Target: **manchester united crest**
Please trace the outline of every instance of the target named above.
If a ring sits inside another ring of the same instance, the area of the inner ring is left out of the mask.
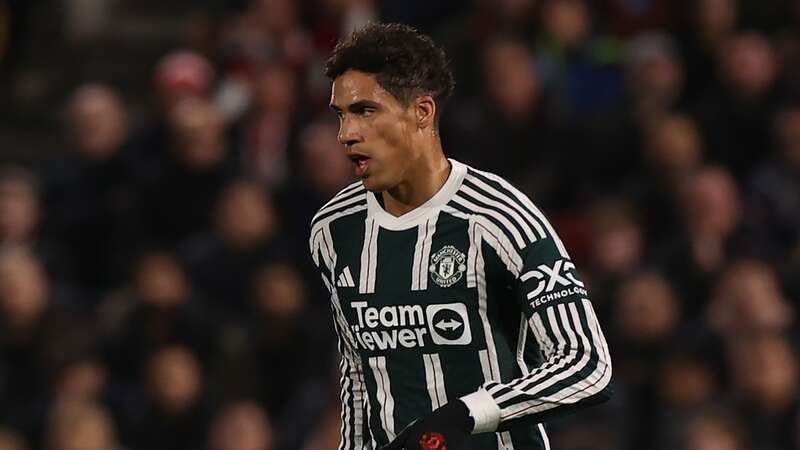
[[[442,248],[430,257],[430,261],[429,270],[432,280],[441,287],[450,287],[459,281],[466,270],[466,259],[465,255],[453,246],[449,245]]]

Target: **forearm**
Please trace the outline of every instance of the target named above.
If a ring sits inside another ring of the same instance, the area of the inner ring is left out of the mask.
[[[612,369],[607,346],[588,299],[578,302],[554,305],[532,315],[530,322],[531,327],[540,339],[546,358],[544,363],[521,377],[507,382],[490,381],[477,391],[462,398],[475,422],[474,433],[494,431],[504,423],[525,417],[538,421],[606,400],[610,394],[610,384]]]

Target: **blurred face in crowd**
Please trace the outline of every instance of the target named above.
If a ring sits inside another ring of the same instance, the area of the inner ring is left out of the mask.
[[[21,250],[10,250],[0,255],[0,306],[5,317],[12,325],[24,325],[32,322],[41,315],[47,304],[47,284],[46,277],[40,263],[31,253]]]
[[[721,55],[722,61],[723,78],[727,81],[733,94],[743,98],[757,97],[763,94],[773,85],[777,72],[777,64],[774,52],[768,40],[762,35],[755,33],[747,33],[731,37],[725,44]]]
[[[748,333],[767,332],[777,332],[787,329],[793,321],[794,311],[781,293],[776,274],[769,266],[761,262],[745,260],[737,263],[728,268],[722,276],[717,287],[715,295],[709,307],[709,323],[721,334],[730,337]]]
[[[773,334],[740,339],[732,342],[732,347],[729,351],[732,362],[732,372],[734,376],[735,389],[745,395],[756,406],[767,412],[779,413],[792,404],[798,391],[798,366],[797,357],[788,341],[779,335]]]
[[[702,416],[693,420],[688,426],[686,432],[686,444],[684,448],[688,450],[744,450],[745,448],[735,425],[728,420],[721,417],[707,416]]]
[[[176,51],[164,56],[157,66],[154,77],[156,89],[162,109],[169,115],[178,104],[187,99],[198,98],[204,98],[208,95],[214,76],[214,72],[212,66],[202,55],[188,51]]]
[[[491,43],[484,49],[483,60],[483,70],[487,93],[499,111],[507,117],[523,119],[534,109],[539,95],[539,79],[529,50],[520,41],[506,40],[498,40]]]
[[[206,100],[193,98],[181,101],[174,109],[170,115],[173,134],[175,140],[177,156],[181,163],[188,168],[200,171],[218,166],[225,158],[227,151],[225,136],[225,128],[222,115],[212,103]]]
[[[216,221],[217,227],[224,240],[235,248],[248,248],[269,239],[274,235],[277,225],[277,220],[271,199],[263,188],[258,183],[243,180],[234,182],[225,188],[220,197],[217,208]]]
[[[415,97],[406,105],[380,86],[374,75],[354,70],[348,70],[333,81],[330,105],[340,119],[338,141],[345,146],[345,153],[352,162],[354,173],[363,183],[367,190],[378,192],[389,190],[414,177],[413,171],[425,157],[424,146],[417,144],[422,140],[429,139],[434,128],[435,101],[428,95]]]
[[[99,398],[105,386],[107,375],[106,367],[100,361],[93,359],[80,359],[64,366],[59,372],[55,388],[57,397],[64,399],[81,399],[86,401]]]
[[[583,0],[550,0],[545,3],[542,15],[544,22],[543,26],[550,36],[560,44],[569,48],[578,46],[586,37],[590,30],[590,19],[589,12],[586,5]]]
[[[125,138],[127,130],[127,117],[122,103],[116,92],[107,86],[95,84],[88,84],[78,89],[73,96],[70,106],[70,120],[78,151],[85,158],[89,160],[102,160],[112,155],[119,149]]]
[[[16,433],[10,430],[0,428],[0,450],[27,450],[28,448],[23,438]]]
[[[189,288],[187,279],[183,269],[173,255],[165,252],[155,252],[145,255],[139,262],[135,276],[134,284],[137,293],[145,303],[163,307],[175,306],[184,303],[188,294]]]
[[[290,265],[279,263],[266,267],[257,273],[255,281],[255,292],[257,306],[266,317],[279,320],[291,320],[300,316],[306,306],[306,294],[304,284],[298,272]]]
[[[701,359],[683,355],[677,355],[670,358],[666,363],[664,369],[660,373],[659,390],[662,401],[671,407],[688,409],[700,406],[712,399],[717,389],[715,377],[712,369]]]
[[[693,120],[686,116],[672,115],[657,121],[653,124],[647,136],[648,141],[645,147],[647,152],[646,157],[655,168],[664,171],[669,174],[678,173],[683,173],[698,166],[702,159],[702,146],[699,132]]]
[[[660,342],[669,337],[678,323],[679,317],[679,305],[670,286],[664,278],[655,274],[645,274],[629,280],[620,287],[615,310],[616,321],[620,334],[635,342],[646,344]]]
[[[800,170],[800,109],[789,109],[781,113],[777,120],[778,135],[780,141],[783,159],[795,170]]]
[[[242,401],[225,408],[214,420],[211,426],[210,438],[211,450],[271,450],[273,446],[273,434],[270,422],[266,413],[256,402]]]
[[[535,0],[481,0],[482,9],[498,17],[504,22],[512,22],[523,21],[531,16],[537,1]]]
[[[69,400],[55,406],[49,421],[48,436],[50,450],[107,450],[115,447],[115,439],[112,419],[106,410],[99,405],[89,402]]]
[[[188,349],[178,346],[173,346],[162,349],[153,354],[148,360],[147,383],[151,398],[161,409],[171,414],[180,414],[184,412],[194,404],[200,394],[202,379],[201,369],[195,357]]]
[[[628,74],[631,90],[637,99],[661,108],[666,108],[679,98],[684,78],[683,65],[675,53],[675,45],[668,36],[659,34],[646,34],[638,38],[634,38],[630,44],[630,63],[628,69]]]
[[[739,222],[741,214],[739,198],[735,183],[731,175],[724,169],[720,167],[713,167],[700,170],[688,180],[685,202],[685,214],[689,228],[696,235],[727,236],[733,231]]]
[[[297,26],[298,12],[295,2],[291,0],[254,0],[252,4],[250,11],[253,16],[265,29],[278,34],[284,34],[293,30]]]
[[[290,112],[294,109],[296,102],[295,88],[296,78],[290,67],[279,64],[270,64],[261,69],[257,77],[256,87],[256,101],[259,107],[264,110],[283,113]]]
[[[28,175],[0,177],[0,242],[24,242],[32,239],[39,222],[39,204],[38,195],[33,179]]]
[[[314,122],[306,127],[301,136],[301,145],[303,153],[304,171],[315,190],[323,194],[333,195],[348,183],[353,181],[353,175],[349,161],[339,154],[340,146],[336,139],[337,130],[335,125],[322,122]]]
[[[709,39],[714,39],[729,32],[734,28],[737,18],[737,11],[736,0],[700,0],[696,2],[696,13],[695,20],[700,34]]]
[[[593,208],[592,221],[593,236],[592,243],[592,258],[596,269],[606,274],[620,275],[634,269],[638,266],[643,250],[643,240],[642,231],[627,209],[620,205],[605,202],[601,202]]]

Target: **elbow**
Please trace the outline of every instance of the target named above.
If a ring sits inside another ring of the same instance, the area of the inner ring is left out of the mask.
[[[591,385],[591,389],[587,389],[587,396],[583,398],[580,402],[587,406],[604,403],[610,400],[614,392],[612,380],[613,376],[613,372],[611,362],[607,354],[603,355],[602,351],[595,370],[585,382],[589,382],[589,378],[594,380]]]
[[[587,403],[596,404],[604,403],[610,400],[614,394],[613,381],[613,372],[610,360],[601,360],[601,363],[603,372],[592,395],[587,398]]]
[[[612,398],[614,393],[613,384],[610,378],[608,382],[602,389],[602,390],[595,394],[596,398],[596,404],[604,403],[608,401]]]

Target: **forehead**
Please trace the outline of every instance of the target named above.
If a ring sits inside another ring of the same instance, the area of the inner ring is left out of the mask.
[[[381,103],[396,102],[396,99],[378,83],[375,75],[354,70],[348,70],[334,80],[332,85],[330,105],[335,107],[344,108],[348,105],[361,101],[371,101]]]

